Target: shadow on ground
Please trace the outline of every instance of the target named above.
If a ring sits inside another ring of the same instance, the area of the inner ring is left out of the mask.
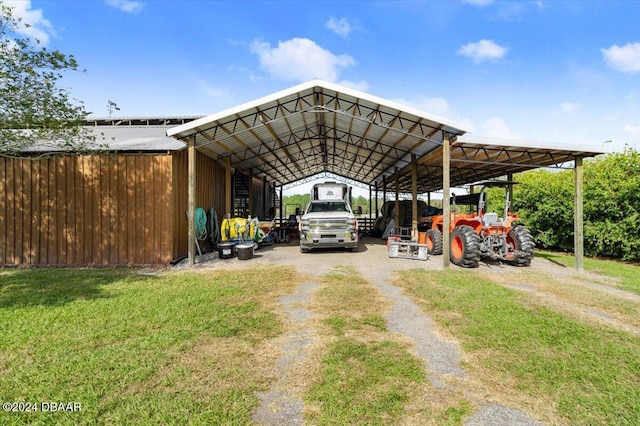
[[[38,306],[57,306],[64,305],[79,299],[93,299],[111,297],[104,291],[104,287],[124,279],[143,279],[131,271],[123,271],[100,269],[48,269],[9,269],[0,271],[0,308],[8,308]]]

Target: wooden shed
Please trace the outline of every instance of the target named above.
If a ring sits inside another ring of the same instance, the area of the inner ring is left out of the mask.
[[[87,155],[75,155],[47,152],[33,152],[21,157],[0,157],[0,265],[101,265],[106,266],[164,264],[188,254],[187,186],[188,176],[187,151],[182,143],[166,136],[167,129],[189,121],[194,118],[151,119],[119,120],[101,119],[86,123],[110,146],[110,152]],[[225,212],[225,191],[227,180],[234,181],[225,165],[199,151],[197,161],[197,205],[208,211],[213,207],[221,220]],[[273,187],[263,180],[238,174],[237,180],[251,190],[251,196],[242,190],[237,204],[261,217],[265,216],[272,204]]]

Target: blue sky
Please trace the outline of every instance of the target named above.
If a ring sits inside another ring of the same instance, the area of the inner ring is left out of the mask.
[[[75,56],[86,72],[66,74],[61,83],[97,117],[107,117],[107,100],[116,102],[123,117],[208,115],[317,77],[422,109],[467,124],[473,135],[598,145],[610,140],[609,147],[620,151],[626,144],[640,150],[640,1],[379,1],[231,1],[89,0],[7,1],[31,26],[29,32],[47,46]]]

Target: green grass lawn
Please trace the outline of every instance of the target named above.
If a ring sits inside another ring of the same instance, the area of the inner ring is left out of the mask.
[[[258,402],[256,392],[267,390],[276,379],[274,367],[278,354],[263,353],[267,341],[287,331],[277,301],[281,295],[294,293],[304,279],[288,268],[270,268],[252,271],[162,273],[157,276],[142,276],[134,270],[86,269],[23,269],[0,270],[0,400],[33,403],[79,403],[80,412],[0,412],[0,425],[43,424],[250,424]],[[531,302],[525,296],[468,271],[412,271],[402,273],[397,281],[443,331],[461,343],[467,370],[486,392],[525,410],[546,422],[562,424],[640,424],[640,340],[637,335],[574,319]],[[423,363],[410,353],[408,346],[387,330],[384,316],[390,305],[356,270],[339,268],[324,277],[310,308],[316,315],[315,326],[324,346],[318,348],[318,366],[303,397],[307,405],[306,420],[318,424],[370,423],[389,424],[418,419],[435,424],[460,424],[474,411],[474,402],[461,394],[426,400],[423,395],[435,393],[427,381]],[[631,264],[607,269],[595,262],[594,266],[602,274],[615,273],[629,287],[636,281]]]
[[[259,355],[255,350],[261,342],[278,334],[282,326],[274,311],[278,295],[291,292],[298,283],[292,273],[282,269],[264,271],[260,274],[248,271],[233,273],[170,273],[157,276],[141,276],[130,270],[41,269],[43,270],[0,270],[0,400],[22,402],[79,402],[82,408],[80,412],[0,413],[0,425],[31,423],[54,424],[184,424],[186,418],[190,424],[248,424],[258,402],[254,392],[268,389],[271,377],[260,370]]]
[[[593,272],[605,276],[620,279],[619,288],[639,294],[640,294],[640,264],[627,263],[614,260],[600,259],[584,257],[584,267],[586,271]],[[536,250],[536,256],[544,258],[568,267],[575,268],[575,257],[571,254],[538,250]]]
[[[449,333],[459,340],[470,361],[466,368],[481,378],[486,388],[508,401],[516,395],[522,395],[521,402],[544,420],[554,423],[630,425],[640,423],[640,339],[636,335],[572,319],[546,308],[529,304],[527,296],[476,276],[473,280],[467,271],[434,271],[414,270],[402,273],[397,282]]]

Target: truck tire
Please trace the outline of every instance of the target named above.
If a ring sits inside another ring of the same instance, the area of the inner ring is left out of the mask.
[[[441,232],[437,229],[430,229],[426,231],[426,241],[428,253],[432,255],[441,255],[443,252],[443,237]]]
[[[530,231],[521,225],[515,225],[507,235],[507,244],[513,247],[513,251],[509,251],[504,258],[511,264],[518,267],[529,266],[534,256],[534,252],[535,244]]]
[[[450,245],[450,258],[453,263],[459,266],[467,268],[474,268],[479,266],[480,256],[481,237],[477,234],[473,228],[467,225],[461,225],[456,227],[455,227],[451,234]]]

